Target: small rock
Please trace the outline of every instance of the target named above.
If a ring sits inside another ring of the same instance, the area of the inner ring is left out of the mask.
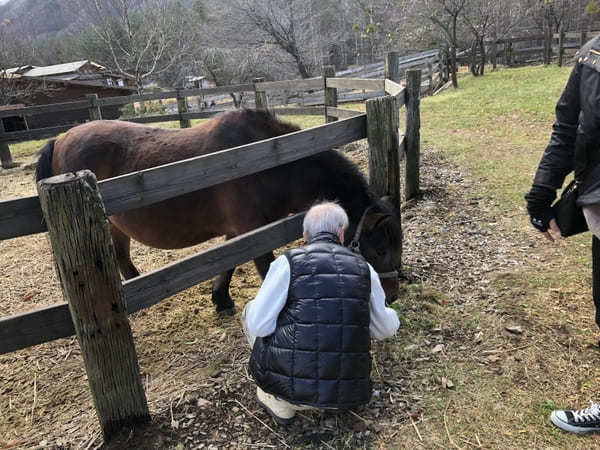
[[[523,332],[522,326],[514,325],[512,326],[506,326],[505,329],[509,332],[515,334],[522,334]]]
[[[481,330],[474,335],[473,341],[477,344],[481,344],[479,343],[483,342],[483,333]]]
[[[442,344],[437,344],[431,351],[431,353],[435,353],[434,354],[442,352],[444,348],[444,345]]]
[[[454,384],[453,383],[449,378],[443,377],[441,379],[441,383],[444,388],[448,389],[452,389],[454,388]]]
[[[418,345],[414,344],[410,344],[403,349],[406,351],[410,351],[418,349]]]

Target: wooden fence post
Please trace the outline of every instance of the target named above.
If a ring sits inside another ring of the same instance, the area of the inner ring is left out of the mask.
[[[64,297],[67,301],[82,354],[93,399],[105,440],[109,441],[124,426],[150,421],[150,418],[130,326],[127,317],[126,305],[114,248],[103,203],[98,190],[95,175],[88,170],[60,175],[43,180],[38,183],[38,193],[47,226]]]
[[[261,91],[257,90],[257,84],[264,82],[264,78],[260,77],[261,78],[254,78],[253,82],[255,85],[255,110],[268,110],[268,101],[266,91]]]
[[[187,98],[183,94],[181,88],[177,88],[176,93],[178,113],[180,117],[179,121],[180,123],[180,128],[191,128],[191,123],[190,119],[186,119],[182,117],[182,113],[183,114],[188,112],[188,107]]]
[[[331,88],[327,87],[327,78],[331,77],[335,77],[335,66],[326,66],[323,68],[324,90],[324,94],[325,122],[328,123],[338,120],[336,117],[328,115],[327,107],[337,107],[338,105],[337,88]]]
[[[406,96],[407,94],[406,111],[405,150],[406,160],[405,191],[406,201],[420,194],[420,98],[421,70],[408,70],[407,75]]]
[[[2,168],[7,169],[15,167],[17,165],[13,161],[9,146],[7,142],[3,140],[5,131],[3,121],[0,117],[0,160]]]
[[[390,96],[367,100],[366,104],[367,122],[367,133],[369,148],[369,178],[371,186],[380,197],[386,195],[390,196],[395,209],[400,213],[401,199],[400,184],[399,146],[398,123],[398,110],[395,97]]]
[[[385,54],[384,73],[384,78],[388,79],[397,83],[400,83],[399,57],[399,52],[389,52]]]
[[[581,31],[580,38],[580,47],[583,47],[587,40],[587,34],[585,30],[586,29],[582,29]]]
[[[490,57],[492,66],[492,70],[496,70],[497,66],[497,51],[498,45],[496,40],[495,39],[492,43],[491,48],[491,53]]]
[[[504,45],[505,49],[505,63],[508,67],[512,66],[512,39],[507,39],[509,40],[506,40]]]
[[[433,92],[433,66],[430,60],[429,59],[427,63],[428,73],[428,93],[431,95]]]
[[[98,104],[98,95],[94,93],[95,94],[87,94],[87,97],[89,104],[88,110],[89,114],[89,120],[92,121],[98,120],[102,120],[102,116],[100,107]]]
[[[288,90],[284,90],[282,94],[283,99],[283,103],[284,105],[288,105],[289,103],[289,92]]]
[[[563,63],[564,53],[564,40],[565,34],[561,25],[561,28],[559,32],[558,47],[558,67],[562,67]]]

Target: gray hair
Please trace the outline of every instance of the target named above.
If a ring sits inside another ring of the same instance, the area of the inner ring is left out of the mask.
[[[317,233],[324,232],[337,233],[341,226],[344,230],[348,227],[349,220],[347,215],[343,208],[335,202],[328,201],[317,204],[310,208],[305,217],[303,223],[303,232],[307,240],[311,240]]]

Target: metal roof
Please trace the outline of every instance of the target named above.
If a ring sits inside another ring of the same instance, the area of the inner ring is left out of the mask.
[[[104,67],[88,60],[82,60],[73,62],[54,65],[41,67],[36,67],[22,74],[27,77],[33,77],[54,76],[78,71],[80,68],[89,63],[90,64],[103,71]]]

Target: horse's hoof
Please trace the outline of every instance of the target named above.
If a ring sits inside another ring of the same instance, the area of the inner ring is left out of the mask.
[[[221,317],[226,317],[235,315],[236,311],[235,307],[229,307],[231,308],[220,309],[222,310],[217,310],[217,314]]]

